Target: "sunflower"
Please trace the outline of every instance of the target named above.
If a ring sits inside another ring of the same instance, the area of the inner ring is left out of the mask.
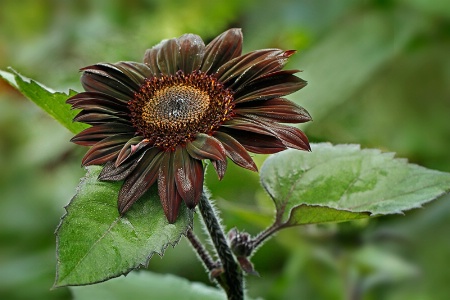
[[[104,165],[98,180],[107,181],[123,181],[118,197],[118,211],[122,216],[152,185],[157,184],[159,197],[165,214],[170,223],[175,222],[182,202],[191,210],[198,204],[203,189],[204,173],[204,160],[210,160],[220,179],[225,175],[228,158],[239,166],[257,172],[257,167],[248,152],[265,154],[274,153],[290,148],[310,150],[308,140],[304,133],[297,128],[279,123],[300,123],[312,120],[307,111],[282,97],[298,90],[306,85],[305,81],[295,76],[296,70],[281,70],[294,51],[285,51],[278,49],[262,49],[242,55],[242,34],[240,29],[230,29],[219,35],[206,46],[199,36],[191,34],[163,41],[145,52],[144,63],[131,62],[101,63],[82,68],[81,84],[86,90],[66,100],[75,109],[82,109],[73,120],[91,125],[70,140],[77,144],[91,147],[82,160],[82,165]]]

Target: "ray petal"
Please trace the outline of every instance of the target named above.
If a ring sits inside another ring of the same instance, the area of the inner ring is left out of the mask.
[[[157,55],[157,61],[158,67],[162,74],[169,75],[175,75],[179,69],[178,65],[180,61],[180,46],[178,43],[177,39],[170,39],[165,41],[159,49]]]
[[[202,39],[198,35],[192,34],[186,34],[181,36],[178,40],[180,47],[180,57],[179,68],[186,74],[187,74],[200,69],[203,59],[205,52],[205,45]]]
[[[132,138],[123,146],[123,147],[119,153],[117,159],[114,166],[118,167],[132,156],[149,144],[148,140],[141,136],[136,136]]]
[[[112,64],[97,64],[80,69],[84,72],[81,77],[81,82],[85,90],[89,92],[101,92],[122,100],[127,101],[132,99],[135,91],[140,87],[131,79]]]
[[[279,152],[285,150],[287,147],[276,137],[271,135],[261,134],[253,132],[223,127],[219,130],[231,136],[239,142],[246,149],[251,152],[261,154],[270,154]]]
[[[288,100],[283,98],[274,98],[263,101],[256,101],[246,102],[240,106],[238,105],[234,110],[235,114],[246,116],[254,116],[265,119],[278,122],[285,123],[301,123],[311,121],[311,117],[309,113],[303,108]]]
[[[256,100],[263,100],[281,97],[292,93],[306,86],[307,82],[293,75],[298,70],[288,70],[286,71],[279,71],[266,75],[255,80],[240,90],[234,95],[235,99],[235,103],[241,103]]]
[[[191,157],[188,153],[184,148],[179,147],[175,152],[174,159],[175,181],[178,192],[185,203],[188,207],[192,209],[197,205],[201,195],[203,188],[204,175],[202,162]]]
[[[134,169],[127,177],[120,190],[118,200],[118,209],[120,214],[124,214],[156,181],[159,173],[159,169],[163,154],[158,148],[153,148],[147,151],[146,151]]]
[[[85,155],[82,160],[82,166],[95,165],[100,165],[106,163],[107,161],[115,159],[123,146],[132,136],[128,134],[118,134],[106,138],[97,143],[92,147],[88,151]]]
[[[174,152],[165,152],[159,169],[158,184],[158,191],[163,209],[169,223],[174,223],[176,220],[178,215],[179,209],[182,199],[178,192],[177,187],[175,181],[174,167],[173,163],[174,159]]]
[[[205,159],[218,160],[226,160],[226,152],[221,142],[215,138],[206,134],[198,133],[194,141],[187,143],[186,148],[190,156],[196,159],[201,160]]]
[[[134,134],[135,130],[132,126],[120,123],[108,123],[110,124],[95,125],[97,126],[90,127],[82,131],[73,137],[70,141],[77,144],[85,146],[91,146],[104,139],[111,136],[118,134]]]
[[[206,50],[201,69],[201,71],[211,74],[215,73],[222,65],[232,59],[241,55],[242,49],[242,39],[243,41],[242,33],[240,29],[234,28],[235,29],[230,29],[224,32],[218,36],[206,46]]]
[[[120,166],[116,167],[114,161],[108,161],[104,166],[102,170],[99,175],[98,179],[102,181],[120,181],[125,179],[137,166],[141,160],[146,151],[139,154],[139,156],[132,160],[129,160],[121,164]]]
[[[285,51],[278,49],[263,49],[254,51],[236,58],[230,61],[224,65],[218,70],[217,75],[218,79],[228,87],[235,91],[239,91],[244,86],[250,82],[264,75],[272,73],[281,70],[294,51]]]
[[[257,171],[257,168],[253,160],[248,153],[244,146],[231,136],[223,132],[216,131],[213,136],[219,140],[223,145],[226,151],[227,155],[233,162],[242,167],[253,171]]]

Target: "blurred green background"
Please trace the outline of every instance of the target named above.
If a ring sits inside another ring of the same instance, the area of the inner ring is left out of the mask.
[[[354,143],[393,152],[423,166],[450,172],[450,3],[446,0],[282,0],[172,1],[142,0],[100,1],[77,0],[0,0],[0,70],[11,66],[23,74],[58,90],[80,89],[78,68],[102,61],[141,60],[145,50],[163,39],[191,32],[201,35],[206,42],[229,27],[242,27],[244,35],[244,52],[269,47],[298,50],[288,67],[302,69],[301,77],[309,82],[309,86],[289,97],[310,111],[314,121],[303,127],[312,142]],[[450,197],[445,197],[425,207],[400,215],[337,225],[294,228],[282,232],[262,247],[252,259],[262,277],[247,277],[248,295],[270,299],[449,299],[450,293],[448,261],[450,257]],[[83,173],[79,162],[86,149],[69,143],[70,133],[4,82],[0,83],[0,299],[72,299],[69,289],[63,288],[50,291],[55,273],[55,238],[53,233]],[[230,165],[224,180],[219,184],[214,173],[209,171],[207,181],[221,211],[227,229],[235,227],[255,234],[271,223],[273,206],[258,182],[258,175]],[[176,274],[185,278],[210,284],[205,272],[186,242],[182,241],[176,248],[167,250],[163,258],[156,256],[151,259],[149,269],[155,272]],[[257,156],[259,164],[265,159]]]

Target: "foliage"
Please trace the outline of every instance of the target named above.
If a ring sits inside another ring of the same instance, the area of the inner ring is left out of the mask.
[[[310,86],[295,99],[310,111],[316,121],[305,130],[313,141],[327,140],[336,143],[362,143],[364,148],[373,147],[396,152],[414,162],[444,171],[450,171],[449,147],[447,50],[449,44],[448,9],[438,1],[400,1],[341,1],[331,4],[326,1],[246,2],[240,7],[242,1],[205,5],[209,1],[195,1],[187,5],[178,2],[128,1],[86,3],[43,1],[39,3],[8,1],[2,4],[0,44],[0,68],[12,65],[23,73],[57,87],[79,89],[76,69],[89,63],[127,59],[139,60],[141,51],[161,39],[189,31],[212,36],[231,24],[244,27],[247,48],[272,47],[300,49],[291,65],[303,69]],[[266,243],[252,259],[262,278],[247,277],[250,294],[270,299],[290,299],[301,293],[307,299],[341,298],[342,292],[342,264],[362,278],[368,296],[387,299],[446,299],[449,287],[443,283],[448,276],[446,265],[450,246],[444,237],[449,227],[447,197],[421,210],[408,212],[406,216],[371,219],[369,223],[348,223],[357,228],[349,233],[341,226],[321,226],[281,232],[274,242]],[[0,202],[1,273],[5,279],[0,286],[0,294],[8,298],[67,298],[67,289],[59,289],[49,292],[54,271],[54,240],[47,235],[54,227],[82,172],[76,169],[82,152],[66,143],[71,136],[31,106],[24,102],[6,84],[0,84],[0,127],[2,138],[0,157],[4,158],[1,186],[4,201]],[[212,173],[207,181],[214,197],[228,199],[217,202],[226,225],[257,232],[271,220],[273,205],[258,185],[257,174],[239,172],[232,166],[222,182],[216,182]],[[161,261],[152,259],[149,268],[208,282],[202,271],[191,272],[194,256],[179,245]],[[40,87],[18,75],[2,74],[10,81],[23,80],[23,86]],[[424,275],[416,280],[407,263],[398,263],[402,261],[413,262]],[[344,234],[351,240],[365,241],[349,250]],[[379,236],[391,236],[388,241],[380,242]],[[352,259],[336,256],[336,252],[344,253]],[[391,262],[388,267],[383,262],[387,256]],[[64,101],[64,93],[56,101]],[[331,246],[323,240],[335,241]],[[246,184],[239,184],[245,175]],[[261,163],[265,157],[256,157]]]

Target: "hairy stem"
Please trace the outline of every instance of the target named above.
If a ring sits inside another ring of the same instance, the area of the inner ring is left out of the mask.
[[[211,280],[216,280],[219,285],[224,289],[228,288],[227,287],[226,283],[223,276],[214,276],[214,274],[217,270],[221,268],[212,258],[204,246],[191,229],[189,229],[186,234],[186,236],[190,242],[192,246],[203,263],[205,267],[209,273]]]
[[[205,192],[203,192],[198,206],[206,227],[209,233],[225,272],[223,274],[226,284],[225,291],[229,300],[243,300],[243,277],[242,272],[234,257],[225,237],[224,233],[213,208],[209,202],[209,199]]]
[[[186,236],[190,242],[197,254],[204,264],[208,271],[212,271],[215,267],[215,263],[212,258],[209,254],[206,249],[200,241],[195,235],[192,230],[193,229],[189,229],[187,232]]]
[[[272,237],[274,233],[283,228],[283,225],[279,224],[278,222],[274,222],[271,226],[267,228],[256,236],[251,242],[251,248],[252,248],[250,252],[252,252],[262,244],[267,239]]]

